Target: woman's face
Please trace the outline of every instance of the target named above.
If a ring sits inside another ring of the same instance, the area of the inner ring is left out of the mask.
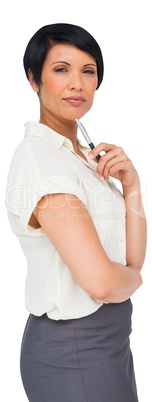
[[[97,67],[95,59],[92,56],[70,44],[56,44],[51,49],[48,54],[43,66],[41,78],[41,83],[38,87],[39,97],[41,108],[41,112],[45,114],[45,116],[49,117],[53,116],[59,119],[64,119],[73,120],[81,117],[88,112],[92,105],[95,91],[97,86],[98,79],[97,74]]]

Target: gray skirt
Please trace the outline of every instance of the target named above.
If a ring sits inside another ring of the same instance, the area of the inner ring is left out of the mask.
[[[117,304],[105,304],[94,313],[86,317],[78,319],[64,320],[55,321],[48,318],[46,314],[39,317],[32,315],[29,316],[24,333],[21,348],[21,375],[25,391],[30,402],[138,402],[132,355],[130,348],[131,318],[132,312],[132,304],[130,299],[125,302]]]

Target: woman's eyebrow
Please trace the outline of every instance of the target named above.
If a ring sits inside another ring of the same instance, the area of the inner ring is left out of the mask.
[[[92,66],[97,67],[97,65],[93,63],[88,63],[83,65],[85,66],[83,67]]]
[[[58,63],[62,63],[68,65],[69,66],[71,64],[65,61],[61,60],[62,61],[57,61],[50,64],[51,65]]]

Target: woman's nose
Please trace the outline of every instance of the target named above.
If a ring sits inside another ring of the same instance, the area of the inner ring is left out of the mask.
[[[75,73],[70,77],[70,81],[69,86],[70,90],[74,90],[74,89],[78,91],[82,91],[83,89],[83,81],[81,75],[79,73]]]

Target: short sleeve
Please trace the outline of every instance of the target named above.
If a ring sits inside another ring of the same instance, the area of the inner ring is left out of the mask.
[[[9,212],[18,216],[22,225],[26,231],[31,231],[28,225],[29,220],[36,206],[39,201],[44,195],[61,193],[74,195],[82,201],[86,206],[87,201],[81,185],[67,177],[61,176],[54,176],[50,177],[46,177],[41,179],[30,185],[15,186],[11,189],[8,192],[6,200],[7,208]]]
[[[48,177],[39,181],[39,182],[35,184],[28,190],[27,199],[27,203],[26,208],[21,209],[20,218],[22,223],[24,227],[26,227],[29,221],[30,217],[38,202],[44,195],[51,194],[57,194],[61,193],[74,195],[78,198],[85,204],[86,204],[86,200],[84,195],[82,192],[81,185],[80,185],[68,178],[63,176],[62,177],[58,176],[53,176],[55,177]]]

